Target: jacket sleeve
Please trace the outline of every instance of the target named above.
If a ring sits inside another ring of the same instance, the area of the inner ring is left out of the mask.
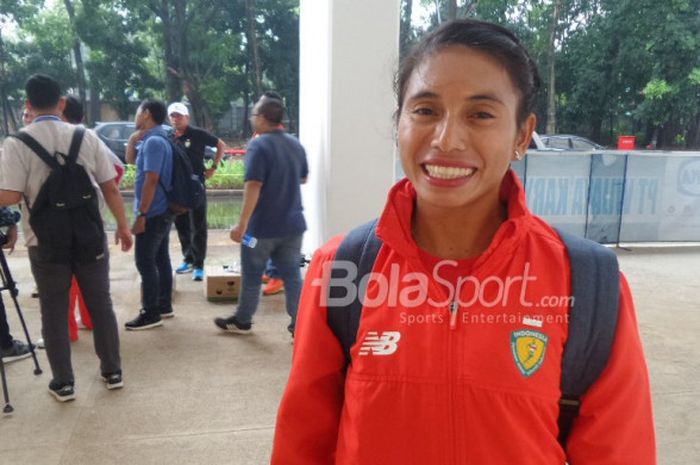
[[[343,403],[345,356],[338,340],[327,325],[326,308],[323,303],[328,280],[323,278],[324,264],[331,264],[340,238],[336,238],[315,253],[306,277],[298,311],[291,371],[282,399],[277,418],[271,461],[271,465],[334,465],[339,425]]]
[[[638,331],[634,307],[628,283],[621,274],[619,316],[612,350],[608,364],[599,378],[582,398],[580,412],[573,426],[567,448],[570,465],[656,465],[656,454],[651,397],[648,373]]]

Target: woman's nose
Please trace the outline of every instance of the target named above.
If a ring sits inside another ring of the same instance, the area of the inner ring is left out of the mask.
[[[447,114],[436,124],[434,139],[432,143],[433,147],[443,152],[462,151],[466,149],[467,136],[467,132],[463,122],[458,117]]]

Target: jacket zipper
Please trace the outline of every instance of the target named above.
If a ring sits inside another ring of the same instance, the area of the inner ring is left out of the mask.
[[[454,464],[458,463],[457,458],[456,435],[456,417],[455,413],[456,403],[455,397],[456,385],[456,372],[457,368],[456,363],[455,348],[455,331],[457,327],[458,303],[455,299],[450,304],[449,308],[450,316],[450,329],[448,332],[448,377],[449,423],[450,433],[449,435],[451,447],[450,462]]]
[[[450,329],[455,331],[456,327],[458,310],[458,305],[457,301],[452,301],[450,305],[449,311],[450,313]]]
[[[448,348],[447,359],[447,377],[449,421],[448,426],[448,444],[451,446],[447,455],[449,464],[454,464],[460,463],[457,458],[458,454],[456,446],[456,422],[454,409],[455,403],[455,391],[456,375],[454,357],[454,333],[457,328],[457,319],[459,306],[458,301],[453,299],[447,308],[449,315],[449,329],[447,339]],[[443,293],[441,289],[436,286],[432,290],[444,300],[448,297]],[[420,263],[416,267],[426,272],[428,270]],[[454,296],[455,299],[459,299],[459,296]]]

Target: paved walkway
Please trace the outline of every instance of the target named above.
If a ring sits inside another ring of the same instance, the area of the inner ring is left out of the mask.
[[[185,276],[178,276],[174,319],[166,321],[164,327],[142,332],[127,332],[120,328],[125,385],[125,389],[107,392],[99,378],[98,364],[89,331],[80,331],[80,340],[72,345],[77,401],[59,404],[46,391],[51,374],[43,351],[38,352],[43,375],[33,376],[31,359],[7,365],[11,400],[16,413],[0,418],[0,464],[76,465],[83,464],[263,464],[268,462],[276,410],[287,376],[292,348],[286,329],[287,319],[282,295],[262,298],[253,336],[238,336],[220,333],[211,322],[214,317],[232,312],[231,303],[209,303],[203,298],[202,285]],[[637,301],[639,322],[652,377],[659,451],[659,465],[687,465],[697,463],[700,456],[700,350],[700,311],[696,302],[697,278],[700,268],[700,248],[618,250],[622,267],[628,277]],[[134,316],[139,305],[139,285],[132,255],[112,250],[112,293],[120,326]],[[20,248],[7,259],[20,289],[20,302],[33,338],[40,333],[38,302],[28,296],[33,287],[25,250]],[[238,259],[238,250],[229,242],[225,231],[212,232],[209,263],[228,263]],[[22,335],[14,310],[8,306],[14,336]],[[180,256],[173,245],[171,255],[176,265]],[[178,244],[173,233],[170,244]]]

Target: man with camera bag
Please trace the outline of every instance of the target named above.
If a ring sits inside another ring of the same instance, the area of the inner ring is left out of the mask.
[[[115,237],[123,252],[130,249],[132,242],[121,196],[114,181],[116,175],[107,147],[93,131],[71,125],[60,120],[64,104],[58,83],[50,76],[34,74],[26,82],[26,106],[35,116],[33,123],[12,137],[5,138],[0,165],[0,205],[6,206],[24,201],[28,208],[23,216],[23,228],[33,274],[38,287],[42,322],[42,334],[53,377],[48,390],[60,402],[75,399],[74,376],[71,363],[67,316],[71,277],[75,275],[91,313],[94,326],[95,350],[100,360],[100,372],[108,390],[123,387],[117,323],[113,310],[109,287],[109,250],[99,211],[100,202],[105,202],[118,222]]]

